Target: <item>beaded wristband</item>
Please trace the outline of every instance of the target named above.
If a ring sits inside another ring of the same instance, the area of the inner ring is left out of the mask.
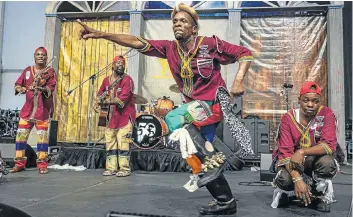
[[[295,177],[297,178],[292,178],[293,183],[295,183],[299,181],[300,180],[302,180],[302,177]]]

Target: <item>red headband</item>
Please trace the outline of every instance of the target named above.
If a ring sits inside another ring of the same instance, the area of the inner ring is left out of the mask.
[[[302,86],[300,90],[300,96],[307,93],[315,93],[321,95],[321,89],[317,83],[313,81],[307,81],[309,82],[305,82]],[[311,89],[313,87],[316,89]]]
[[[39,49],[40,51],[40,49],[44,51],[47,56],[47,50],[43,47],[39,47],[35,50],[35,54]]]
[[[125,62],[125,58],[121,56],[115,56],[113,60],[113,62],[115,62],[119,60],[121,60]]]

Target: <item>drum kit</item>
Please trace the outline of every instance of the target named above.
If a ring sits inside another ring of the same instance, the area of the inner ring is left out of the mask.
[[[166,145],[166,137],[169,132],[168,127],[165,121],[166,115],[175,108],[174,102],[168,97],[164,96],[150,102],[141,96],[135,94],[135,103],[141,105],[141,111],[138,111],[136,117],[136,121],[133,128],[132,136],[132,140],[134,145],[141,149],[152,149],[159,145],[164,146]],[[173,92],[180,93],[180,92],[176,84],[169,86],[169,89]]]

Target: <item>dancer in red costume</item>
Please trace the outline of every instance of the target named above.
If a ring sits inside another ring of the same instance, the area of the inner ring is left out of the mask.
[[[242,137],[247,138],[242,144],[242,153],[252,154],[249,134],[239,121],[233,118],[235,124],[229,120],[229,116],[224,112],[229,102],[230,97],[226,90],[226,85],[220,74],[221,64],[225,65],[239,62],[239,68],[230,91],[232,97],[244,94],[244,86],[243,79],[250,66],[252,59],[251,52],[244,47],[232,44],[222,40],[216,36],[208,37],[198,35],[199,25],[198,21],[199,17],[194,9],[180,2],[172,12],[173,29],[176,40],[150,40],[130,35],[105,33],[91,28],[79,21],[83,28],[80,35],[81,39],[105,39],[127,47],[133,48],[146,55],[167,59],[172,74],[187,103],[181,107],[170,112],[165,119],[171,132],[182,129],[189,139],[189,154],[184,151],[182,155],[191,166],[195,175],[201,175],[197,181],[198,188],[205,186],[215,199],[210,204],[199,209],[201,214],[234,214],[237,210],[237,205],[227,181],[222,173],[224,166],[225,156],[217,152],[211,143],[218,123],[224,118],[238,139]],[[184,143],[180,142],[180,146],[186,147]],[[189,124],[185,129],[184,124]],[[236,130],[234,126],[239,126]]]

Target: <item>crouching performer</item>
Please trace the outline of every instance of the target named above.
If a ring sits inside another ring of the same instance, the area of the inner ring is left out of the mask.
[[[274,182],[276,188],[274,191],[272,207],[285,206],[289,204],[290,200],[296,196],[299,199],[307,206],[309,205],[319,211],[330,212],[330,205],[333,201],[333,192],[332,179],[336,174],[339,166],[331,154],[335,152],[337,143],[336,132],[336,119],[333,111],[329,108],[321,105],[321,90],[318,84],[314,82],[305,82],[301,87],[299,99],[300,108],[291,110],[282,117],[277,137],[277,147],[273,153],[274,160],[272,170],[277,172]]]

